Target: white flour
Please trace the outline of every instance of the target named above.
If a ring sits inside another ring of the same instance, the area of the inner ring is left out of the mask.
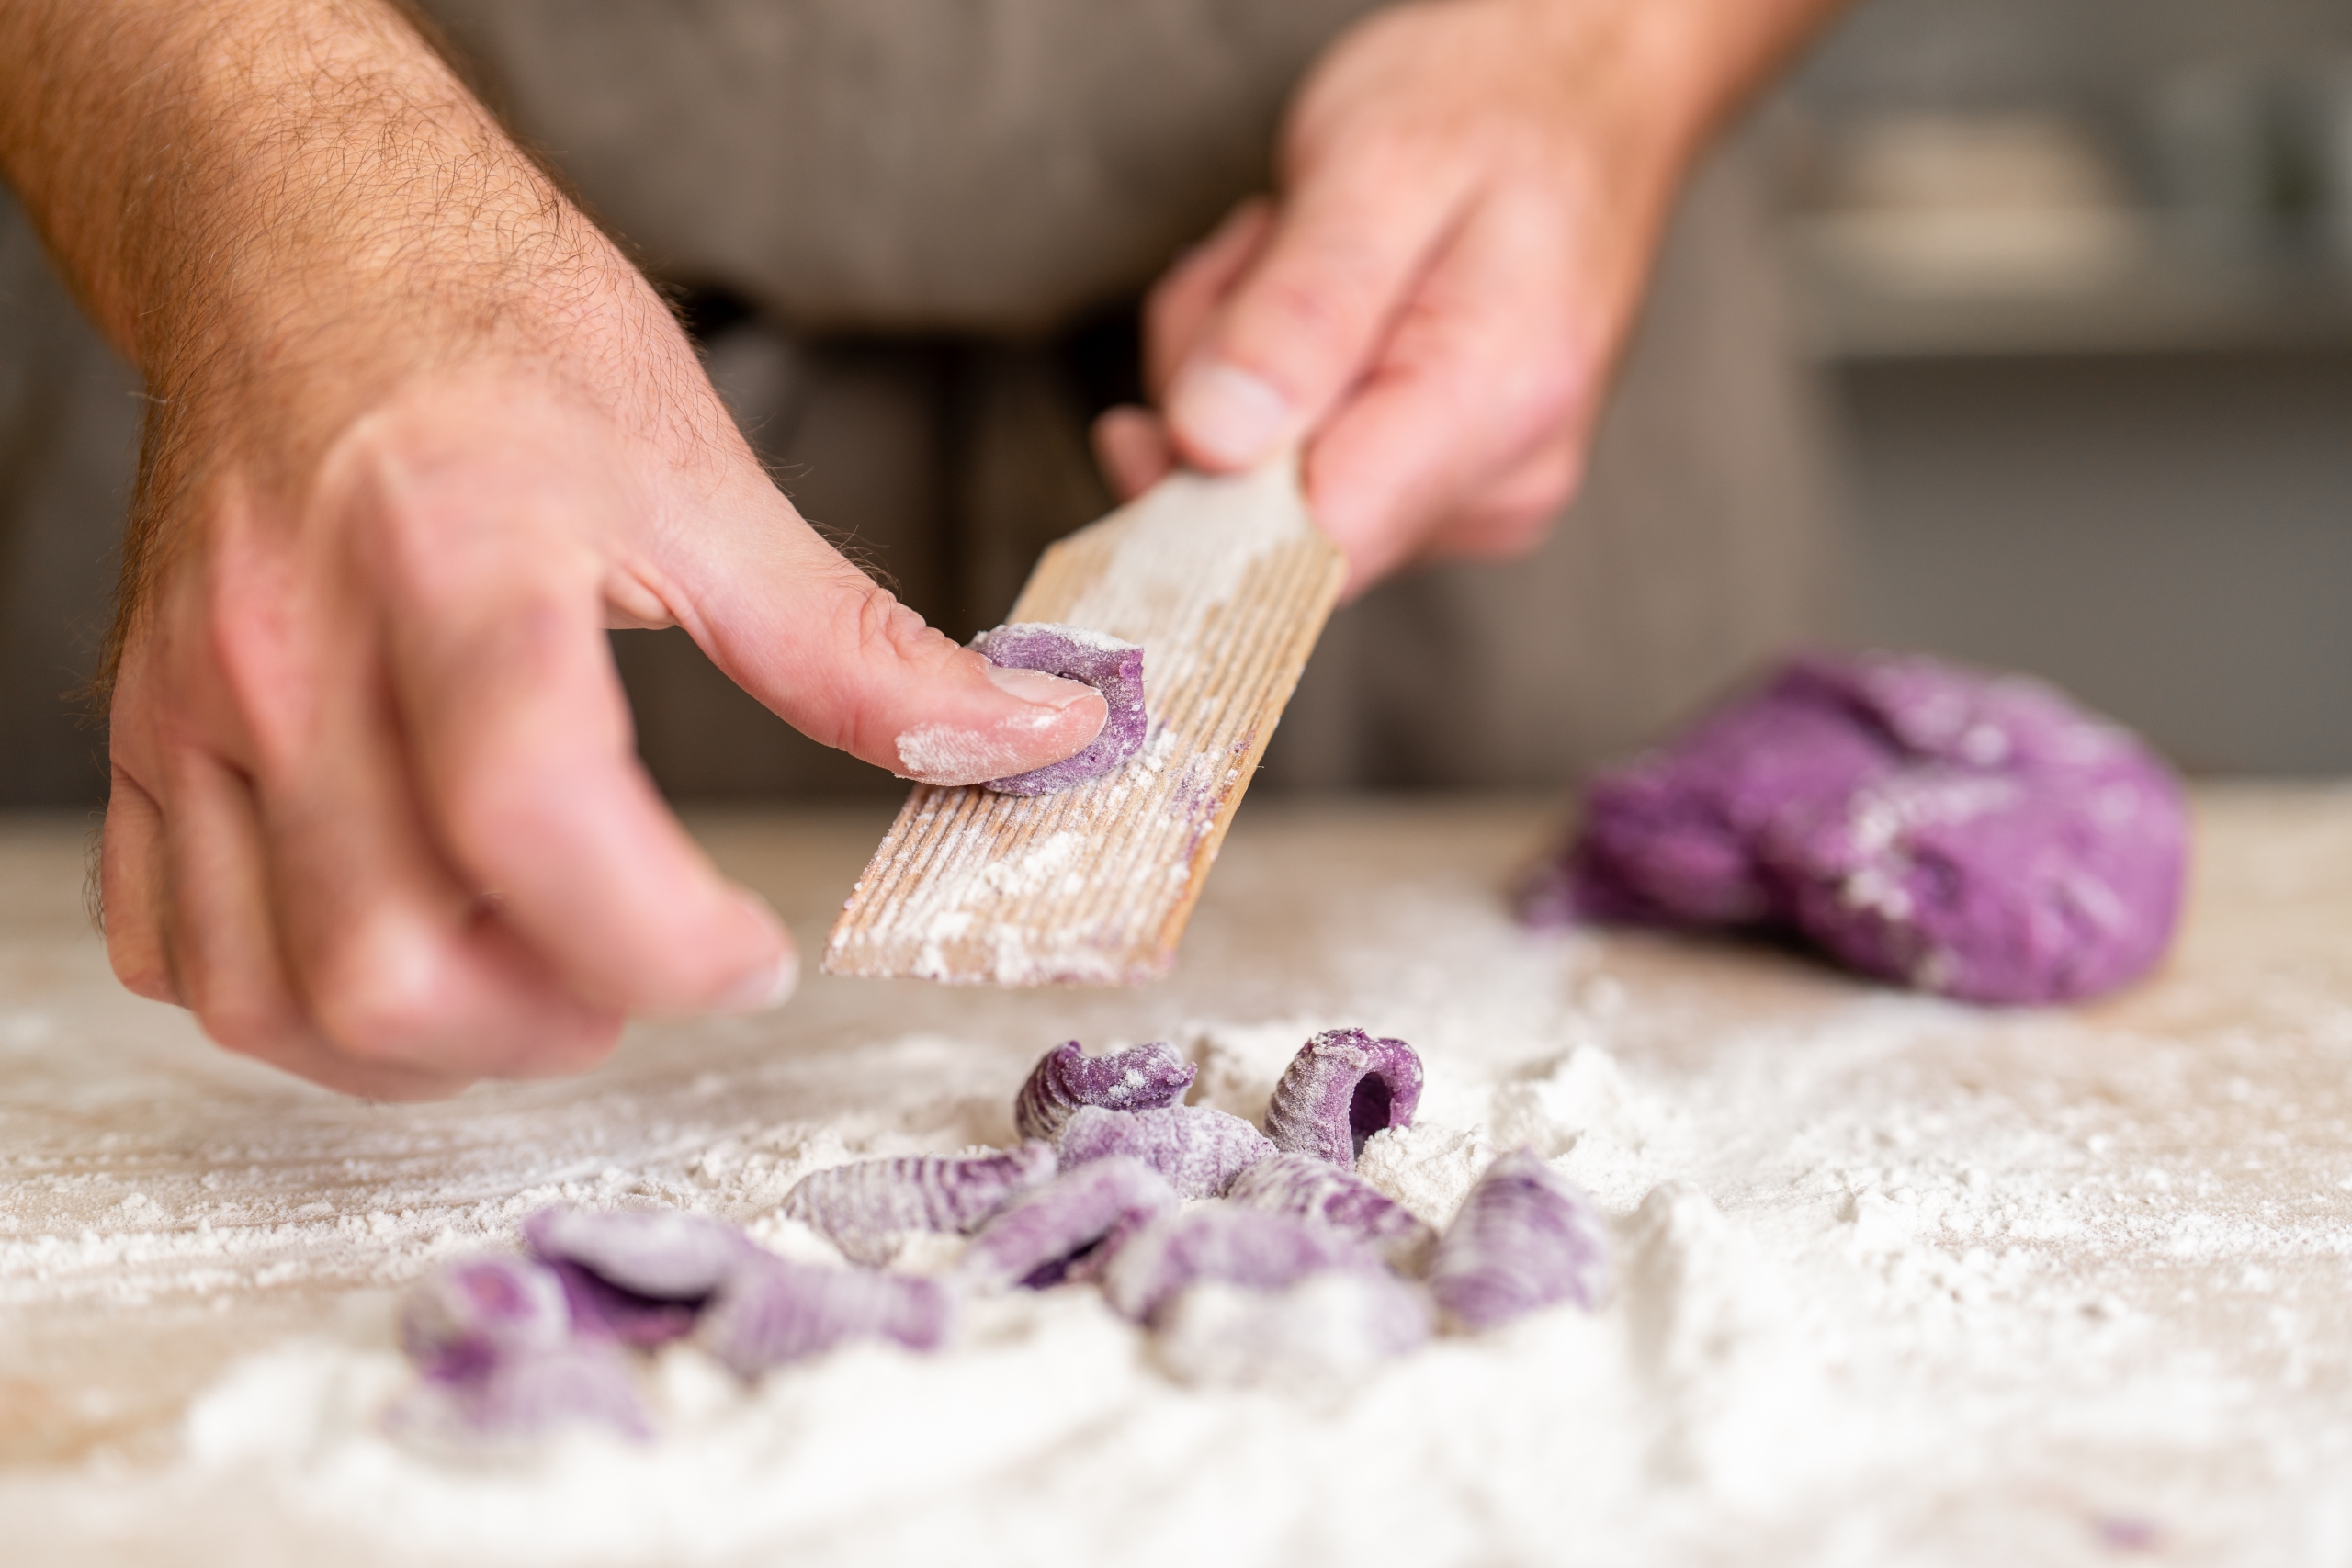
[[[1070,992],[1006,998],[820,986],[791,1052],[759,1047],[756,1022],[703,1026],[666,1065],[588,1095],[510,1089],[434,1111],[190,1122],[204,1159],[137,1180],[97,1143],[78,1168],[23,1143],[0,1215],[0,1308],[239,1306],[275,1282],[329,1302],[291,1341],[245,1355],[195,1400],[162,1452],[0,1482],[0,1509],[38,1560],[89,1560],[92,1540],[146,1544],[125,1562],[1295,1563],[2219,1562],[2352,1561],[2352,984],[2319,946],[2246,965],[2218,938],[2140,1003],[2099,1016],[1995,1015],[1846,986],[1776,956],[1630,939],[1525,938],[1501,919],[1488,868],[1294,887],[1298,864],[1235,852],[1225,873],[1264,924],[1202,928],[1199,984],[1148,1005]],[[1259,1388],[1187,1387],[1083,1288],[981,1303],[943,1356],[860,1347],[744,1387],[689,1349],[667,1351],[650,1373],[664,1436],[646,1449],[589,1437],[490,1463],[415,1453],[378,1434],[373,1416],[408,1375],[388,1338],[392,1284],[499,1238],[538,1202],[652,1197],[745,1221],[773,1245],[814,1255],[823,1245],[773,1212],[801,1173],[850,1156],[1009,1141],[1008,1101],[1029,1061],[1067,1032],[1102,1050],[1123,1009],[1202,1061],[1195,1100],[1250,1116],[1310,1031],[1349,1021],[1414,1041],[1429,1067],[1419,1124],[1372,1141],[1363,1172],[1439,1224],[1495,1154],[1528,1144],[1591,1191],[1617,1225],[1621,1286],[1605,1313],[1556,1312],[1377,1369]],[[0,1010],[0,1051],[51,1072],[54,1017]],[[2264,873],[2302,888],[2328,867],[2286,858]]]

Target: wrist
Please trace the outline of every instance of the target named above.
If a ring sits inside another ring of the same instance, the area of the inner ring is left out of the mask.
[[[1540,39],[1562,67],[1560,80],[1575,82],[1578,91],[1605,90],[1615,96],[1669,167],[1678,172],[1736,113],[1786,57],[1850,0],[1501,0],[1527,14],[1530,36]]]

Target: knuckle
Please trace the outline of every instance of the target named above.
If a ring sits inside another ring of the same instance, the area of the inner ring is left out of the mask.
[[[272,698],[280,687],[277,642],[282,629],[273,607],[224,589],[216,583],[209,596],[202,633],[205,660],[216,671],[230,709],[248,733],[266,733],[272,727],[267,722],[277,705]]]
[[[125,988],[148,1000],[175,1004],[181,999],[180,988],[152,916],[130,904],[127,896],[118,894],[112,902],[101,902],[96,910],[112,973]]]
[[[945,639],[888,590],[864,578],[842,604],[844,641],[859,660],[904,660],[919,658],[933,642]]]
[[[442,1000],[451,989],[444,983],[446,964],[434,942],[413,931],[388,930],[383,921],[369,921],[334,939],[313,957],[304,988],[320,1032],[337,1054],[356,1063],[399,1067],[416,1064],[440,1043],[450,1024]]]
[[[1539,539],[1552,521],[1573,502],[1580,487],[1581,467],[1572,456],[1565,455],[1546,459],[1531,477],[1510,513],[1521,528]]]
[[[173,1004],[179,999],[178,991],[161,955],[148,943],[128,942],[111,930],[107,934],[107,955],[113,974],[123,987],[146,1000]]]
[[[270,998],[201,973],[183,977],[183,999],[207,1037],[230,1053],[274,1063],[296,1055],[310,1036],[302,1020]]]
[[[436,1014],[431,997],[397,984],[345,981],[322,987],[314,994],[313,1004],[321,1032],[337,1054],[359,1063],[380,1066],[407,1066],[418,1063],[437,1041],[445,1022]]]
[[[1289,273],[1265,279],[1257,292],[1255,303],[1261,334],[1261,353],[1271,351],[1278,341],[1292,355],[1310,358],[1322,367],[1353,355],[1366,329],[1372,289],[1365,281],[1351,276],[1345,268],[1331,268],[1306,275]]]

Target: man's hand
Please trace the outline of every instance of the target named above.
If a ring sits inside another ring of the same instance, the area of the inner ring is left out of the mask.
[[[1332,46],[1294,99],[1280,152],[1278,197],[1247,203],[1159,284],[1146,310],[1146,376],[1158,411],[1114,409],[1096,426],[1097,454],[1122,493],[1137,493],[1180,458],[1214,470],[1241,468],[1302,439],[1313,510],[1351,561],[1351,592],[1422,556],[1512,554],[1532,547],[1577,486],[1588,439],[1682,172],[1713,127],[1755,79],[1838,0],[1419,0],[1376,12]]]
[[[796,974],[789,939],[763,903],[721,879],[664,808],[639,764],[605,628],[683,624],[727,672],[807,734],[904,773],[902,756],[953,758],[952,783],[1013,773],[1071,754],[1101,728],[1103,702],[1084,685],[992,667],[926,627],[811,532],[760,469],[652,289],[504,137],[413,32],[376,0],[18,0],[0,7],[0,158],[91,310],[147,375],[153,402],[110,665],[113,782],[101,862],[106,931],[116,973],[137,992],[190,1007],[214,1039],[341,1089],[396,1099],[450,1093],[475,1077],[575,1071],[606,1053],[630,1012],[754,1009],[782,1001]]]

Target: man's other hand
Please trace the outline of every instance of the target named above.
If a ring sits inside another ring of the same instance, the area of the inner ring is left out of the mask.
[[[1113,409],[1096,425],[1097,456],[1121,493],[1136,493],[1181,460],[1217,471],[1243,468],[1302,441],[1311,507],[1351,563],[1351,592],[1419,558],[1509,555],[1532,547],[1575,491],[1610,372],[1634,318],[1654,250],[1683,170],[1727,107],[1836,0],[1421,0],[1378,10],[1334,43],[1294,98],[1279,152],[1277,196],[1247,203],[1165,276],[1147,302],[1146,387],[1155,407]]]

